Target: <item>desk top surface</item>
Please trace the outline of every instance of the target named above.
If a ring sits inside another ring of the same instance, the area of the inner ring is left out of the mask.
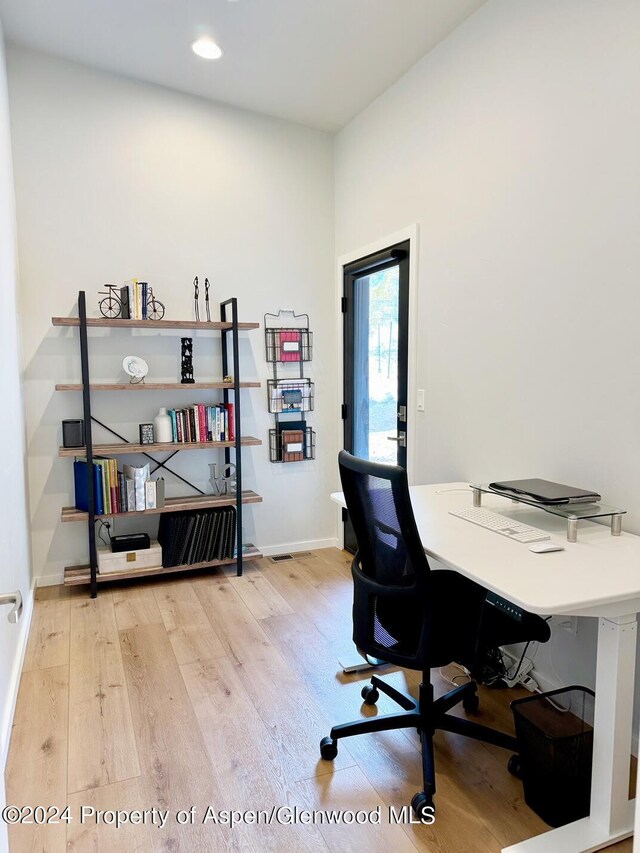
[[[530,551],[528,546],[449,514],[450,509],[472,508],[472,492],[467,483],[410,486],[414,515],[426,553],[432,557],[527,610],[542,614],[613,616],[637,612],[640,608],[640,536],[624,533],[618,537],[612,537],[609,526],[587,521],[579,522],[577,543],[566,541],[566,521],[529,506],[515,504],[501,496],[483,495],[482,507],[548,532],[552,541],[564,546],[564,551],[539,554]],[[331,495],[332,500],[344,506],[343,494],[339,492]]]

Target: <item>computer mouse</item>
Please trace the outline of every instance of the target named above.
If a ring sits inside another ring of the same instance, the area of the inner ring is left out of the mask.
[[[542,542],[537,542],[530,545],[529,550],[535,553],[545,553],[564,550],[564,547],[549,541],[540,541]]]

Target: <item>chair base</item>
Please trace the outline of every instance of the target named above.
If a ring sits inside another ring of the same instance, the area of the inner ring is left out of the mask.
[[[516,738],[471,721],[447,713],[461,702],[466,711],[474,711],[478,709],[477,684],[473,681],[455,688],[438,699],[433,699],[433,687],[429,680],[429,673],[425,671],[419,690],[419,700],[393,687],[376,676],[372,676],[370,684],[363,688],[362,694],[367,704],[375,704],[379,691],[391,698],[402,708],[402,712],[362,719],[332,727],[329,738],[324,738],[321,743],[321,756],[330,761],[337,755],[337,740],[361,734],[399,729],[416,728],[420,735],[422,750],[423,789],[413,797],[412,807],[417,817],[424,822],[432,823],[434,810],[433,798],[436,791],[435,767],[433,737],[436,730],[447,731],[505,748],[517,753],[519,748]]]

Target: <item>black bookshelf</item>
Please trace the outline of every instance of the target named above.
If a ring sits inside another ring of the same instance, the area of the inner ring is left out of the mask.
[[[155,463],[154,472],[163,469],[182,481],[197,493],[192,500],[194,511],[206,497],[202,490],[168,467],[167,463],[180,451],[191,449],[188,443],[171,443],[154,452],[170,453],[169,457],[161,461],[93,416],[92,411],[92,394],[101,390],[118,390],[118,386],[108,386],[103,389],[91,385],[89,355],[89,341],[87,331],[88,327],[142,328],[146,326],[146,321],[124,321],[118,318],[106,319],[87,318],[85,291],[78,293],[78,318],[52,318],[53,326],[79,326],[82,386],[60,386],[59,390],[82,390],[83,402],[85,445],[76,455],[87,456],[87,468],[90,473],[88,487],[88,512],[70,512],[71,508],[63,508],[62,521],[87,520],[89,555],[89,566],[70,566],[65,569],[65,584],[89,583],[91,598],[97,597],[98,582],[138,576],[135,571],[123,573],[108,572],[101,577],[98,571],[96,521],[106,516],[96,514],[96,497],[94,493],[93,462],[96,450],[100,453],[100,444],[94,449],[92,426],[96,423],[120,440],[123,454],[141,453]],[[254,492],[242,490],[242,446],[262,443],[253,437],[243,439],[241,415],[241,388],[259,387],[260,383],[244,383],[240,381],[239,330],[259,328],[259,323],[239,323],[238,318],[237,298],[232,298],[220,303],[220,322],[148,321],[150,328],[176,329],[182,332],[186,329],[219,331],[222,339],[222,363],[223,377],[232,376],[232,382],[212,383],[222,388],[224,404],[234,403],[234,440],[226,442],[206,442],[198,445],[198,449],[214,449],[224,447],[225,464],[235,463],[236,492],[223,502],[234,506],[236,511],[236,553],[233,559],[213,560],[205,564],[176,566],[166,569],[159,568],[157,572],[147,569],[140,572],[140,577],[235,563],[238,576],[242,575],[244,555],[253,560],[262,556],[255,546],[242,542],[243,503],[258,503],[263,499]],[[161,383],[162,389],[193,390],[194,385],[175,383]],[[179,502],[182,510],[190,508],[190,498],[172,499]],[[108,517],[131,516],[139,513],[114,513]],[[134,387],[144,391],[144,385]],[[140,516],[150,512],[141,511]],[[110,445],[112,456],[114,447]]]

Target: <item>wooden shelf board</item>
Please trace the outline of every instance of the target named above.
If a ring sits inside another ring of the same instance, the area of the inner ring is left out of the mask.
[[[224,448],[235,448],[235,441],[210,441],[208,442],[177,442],[150,444],[127,443],[104,444],[93,444],[93,456],[115,456],[120,455],[159,452],[172,453],[176,451]],[[86,447],[77,447],[73,448],[59,447],[58,457],[67,457],[86,456]],[[262,445],[262,440],[252,436],[244,436],[241,440],[241,446],[257,446]]]
[[[194,391],[212,389],[234,389],[233,383],[217,381],[215,382],[200,382],[189,384],[185,384],[177,382],[169,383],[139,383],[135,384],[127,383],[91,383],[89,388],[93,391],[151,391],[168,390],[172,391],[179,390]],[[78,384],[56,384],[55,391],[83,391],[83,383]],[[245,381],[240,383],[240,388],[261,388],[261,381]]]
[[[140,577],[156,576],[180,572],[190,571],[225,565],[230,565],[236,563],[236,558],[221,560],[165,568],[159,567],[153,567],[129,571],[100,573],[96,574],[98,583]],[[78,585],[90,583],[90,573],[89,566],[69,566],[64,569],[64,585]],[[263,556],[260,551],[252,545],[248,545],[243,552],[243,560],[254,560],[259,559]]]
[[[217,330],[227,330],[232,328],[232,323],[216,321],[210,322],[203,321],[159,320],[133,320],[117,318],[113,319],[103,318],[87,318],[87,327],[94,327],[172,329]],[[52,326],[78,327],[81,323],[78,317],[52,317]],[[238,330],[248,330],[260,328],[260,324],[256,322],[238,322]]]
[[[167,498],[164,507],[160,508],[120,513],[103,514],[95,517],[100,519],[118,517],[134,517],[189,510],[197,510],[214,507],[236,505],[236,495],[221,496],[209,495]],[[88,513],[73,507],[63,507],[61,513],[61,522],[79,522],[88,520]],[[263,502],[262,496],[251,490],[242,490],[242,503],[246,504]]]

